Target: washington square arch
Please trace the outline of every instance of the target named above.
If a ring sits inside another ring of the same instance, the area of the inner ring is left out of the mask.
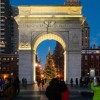
[[[35,62],[36,52],[37,47],[42,41],[47,40],[55,40],[59,42],[62,46],[64,50],[64,81],[69,82],[69,81],[72,77],[73,79],[82,77],[81,76],[81,35],[82,29],[81,31],[81,26],[84,20],[84,18],[82,14],[82,6],[78,5],[79,6],[69,6],[63,5],[65,6],[23,6],[13,7],[13,11],[15,16],[15,33],[18,34],[19,40],[18,38],[19,45],[18,43],[19,61],[19,72],[18,72],[20,81],[23,77],[27,78],[28,83],[33,83],[36,79],[36,71],[35,66],[36,60]]]

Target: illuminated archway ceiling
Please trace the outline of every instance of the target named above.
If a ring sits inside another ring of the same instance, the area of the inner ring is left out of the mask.
[[[66,46],[65,43],[62,38],[54,34],[49,34],[51,33],[43,35],[37,39],[33,47],[33,50],[37,51],[36,50],[37,48],[40,43],[45,40],[55,40],[59,42],[65,50]]]

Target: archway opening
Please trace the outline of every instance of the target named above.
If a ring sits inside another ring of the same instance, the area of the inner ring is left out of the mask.
[[[33,50],[35,53],[33,53],[33,57],[36,58],[37,54],[36,55],[37,49],[38,51],[38,46],[44,41],[50,41],[48,42],[53,41],[57,41],[55,42],[60,44],[61,47],[62,45],[63,51],[63,62],[64,62],[63,66],[60,67],[59,63],[60,64],[59,60],[60,62],[60,56],[59,55],[55,57],[58,57],[56,58],[57,62],[56,61],[57,67],[56,65],[57,69],[57,74],[59,78],[61,73],[60,72],[61,70],[59,69],[63,67],[63,72],[62,76],[64,80],[65,81],[66,81],[66,77],[67,73],[66,72],[67,67],[66,60],[67,62],[66,58],[67,60],[66,56],[66,52],[65,54],[66,50],[66,46],[65,43],[61,37],[54,34],[45,34],[37,38],[33,45]],[[33,75],[34,73],[33,77],[34,75],[33,80],[36,81],[36,65],[35,64],[37,63],[34,58],[33,69],[34,69],[33,72],[34,70]],[[45,77],[43,75],[43,73],[41,77]],[[43,66],[45,70],[45,65],[44,65]],[[42,48],[43,50],[42,51],[46,49]],[[46,55],[45,54],[45,59],[46,59]],[[46,53],[48,50],[47,48]],[[53,61],[55,59],[54,57]],[[45,62],[46,65],[46,61]],[[54,51],[53,52],[54,54]]]
[[[64,50],[61,44],[58,42],[54,40],[44,40],[46,41],[42,41],[38,46],[36,52],[36,80],[40,82],[40,80],[45,79],[51,79],[57,77],[60,79],[63,79],[64,77],[64,53],[63,55],[64,51]]]

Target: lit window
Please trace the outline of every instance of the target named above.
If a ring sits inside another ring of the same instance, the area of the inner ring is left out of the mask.
[[[96,53],[99,53],[99,51],[96,51]]]
[[[6,59],[9,60],[9,58]]]
[[[13,60],[13,58],[10,59]]]

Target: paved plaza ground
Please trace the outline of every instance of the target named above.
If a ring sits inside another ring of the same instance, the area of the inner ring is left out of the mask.
[[[38,84],[33,84],[35,85],[28,85],[27,88],[21,86],[20,93],[18,96],[16,96],[14,100],[48,100],[45,95],[45,91],[46,87],[45,85],[44,88],[41,88],[36,85]],[[73,87],[70,87],[69,85],[70,93],[70,99],[68,100],[92,100],[92,96],[89,94],[93,92],[88,88]],[[82,94],[83,92],[83,96]],[[2,100],[1,98],[0,100]]]

